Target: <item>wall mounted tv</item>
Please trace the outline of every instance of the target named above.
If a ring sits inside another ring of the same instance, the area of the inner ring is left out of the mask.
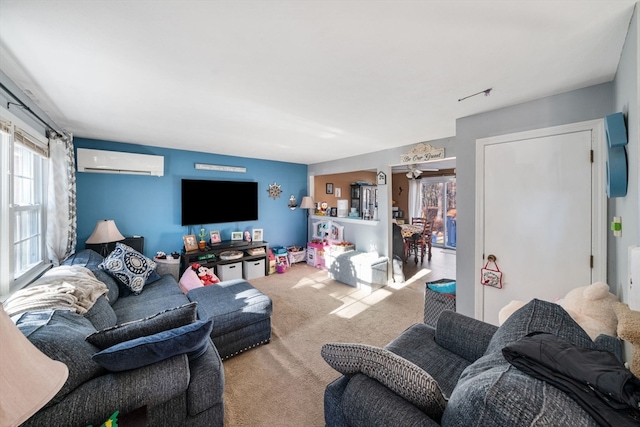
[[[181,190],[181,219],[182,225],[198,225],[258,220],[258,182],[204,180],[182,179]]]

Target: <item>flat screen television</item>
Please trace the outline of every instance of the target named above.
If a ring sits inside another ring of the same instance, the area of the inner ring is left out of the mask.
[[[258,182],[227,181],[182,179],[181,190],[181,219],[182,225],[199,225],[258,220]]]

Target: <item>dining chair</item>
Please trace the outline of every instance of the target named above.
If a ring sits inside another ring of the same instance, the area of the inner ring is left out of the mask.
[[[419,255],[422,264],[424,261],[425,253],[427,253],[428,262],[432,257],[432,230],[431,223],[424,218],[415,217],[411,219],[412,225],[422,226],[422,233],[413,235],[410,243],[411,247],[409,252],[414,252],[414,260],[417,265]]]

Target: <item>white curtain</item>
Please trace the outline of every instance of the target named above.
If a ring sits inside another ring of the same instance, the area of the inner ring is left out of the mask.
[[[409,209],[408,215],[409,221],[414,217],[422,218],[422,201],[421,180],[417,179],[409,179],[408,209]]]
[[[52,263],[57,266],[75,251],[77,237],[76,232],[76,195],[75,162],[72,135],[65,136],[55,135],[49,141],[50,162],[49,167],[47,223],[46,241],[48,256]]]

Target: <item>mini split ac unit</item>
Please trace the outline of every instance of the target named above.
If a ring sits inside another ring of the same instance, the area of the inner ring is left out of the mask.
[[[79,172],[126,174],[164,176],[164,157],[162,156],[100,150],[77,148],[77,168]]]

